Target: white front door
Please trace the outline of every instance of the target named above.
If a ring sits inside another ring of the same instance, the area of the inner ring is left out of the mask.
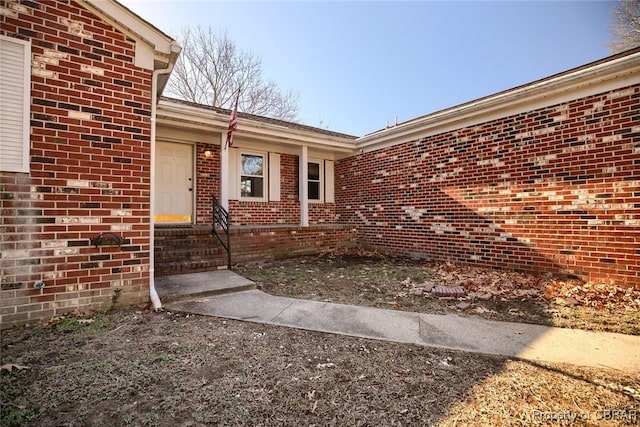
[[[155,222],[162,223],[191,223],[193,216],[193,196],[194,192],[193,169],[193,145],[162,142],[158,142],[156,146],[155,195]]]

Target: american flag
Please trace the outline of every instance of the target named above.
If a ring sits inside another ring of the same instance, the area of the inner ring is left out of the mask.
[[[230,114],[230,120],[228,128],[226,144],[227,147],[231,147],[233,142],[233,133],[237,128],[238,123],[237,120],[237,112],[240,92],[238,89],[238,93],[236,98],[235,105]]]

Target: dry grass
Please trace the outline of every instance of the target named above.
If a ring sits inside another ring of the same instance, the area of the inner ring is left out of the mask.
[[[388,425],[392,426],[637,425],[640,419],[640,376],[636,373],[553,364],[544,365],[504,358],[341,336],[199,316],[150,312],[145,307],[84,319],[70,316],[45,325],[2,331],[0,371],[0,405],[2,426],[85,426],[104,425],[131,426],[297,426]],[[247,267],[244,271],[258,277],[266,289],[311,298],[414,310],[448,311],[455,301],[413,295],[414,285],[433,279],[434,275],[427,267],[397,260],[339,257],[320,257]],[[545,320],[550,313],[530,308],[530,300],[505,300],[485,306],[497,316],[532,321],[539,315]]]
[[[365,252],[357,254],[326,254],[322,256],[291,259],[238,267],[238,272],[255,281],[264,290],[275,295],[426,313],[441,313],[455,311],[458,299],[433,297],[432,292],[421,292],[426,285],[463,286],[469,295],[462,299],[472,305],[460,315],[478,315],[487,319],[530,323],[562,327],[640,335],[640,290],[560,280],[550,275],[537,275],[441,262],[428,263],[401,259],[387,258],[374,253]],[[491,299],[485,302],[477,297],[491,293]]]
[[[606,409],[637,409],[640,405],[640,381],[637,374],[559,365],[540,365],[494,357],[383,342],[211,318],[142,311],[124,311],[97,317],[93,323],[78,323],[73,317],[51,326],[2,332],[2,364],[13,363],[25,368],[0,373],[2,426],[118,425],[123,426],[287,425],[443,425],[530,425],[533,411],[576,412],[595,415]],[[602,425],[593,418],[591,425]]]

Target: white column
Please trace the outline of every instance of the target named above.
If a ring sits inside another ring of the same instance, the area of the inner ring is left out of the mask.
[[[300,225],[303,227],[309,227],[308,198],[308,146],[302,146],[299,158],[299,166],[300,174],[299,185],[300,189],[299,193],[300,203]]]
[[[226,142],[226,133],[222,133],[220,139],[221,143],[220,168],[220,203],[228,212],[229,206],[229,197],[230,179],[229,156],[229,148],[225,148]]]

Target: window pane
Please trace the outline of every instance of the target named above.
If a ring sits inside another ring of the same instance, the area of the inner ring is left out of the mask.
[[[309,181],[308,184],[308,199],[311,200],[320,200],[320,184],[319,182],[315,182]]]
[[[253,155],[248,155],[242,154],[241,159],[241,173],[245,175],[263,175],[263,168],[264,160],[263,156]]]
[[[311,180],[319,181],[320,179],[320,165],[317,163],[308,163],[308,179]]]
[[[241,176],[241,184],[240,182],[241,196],[244,197],[251,197],[262,198],[264,193],[263,178],[257,177],[245,176]]]

